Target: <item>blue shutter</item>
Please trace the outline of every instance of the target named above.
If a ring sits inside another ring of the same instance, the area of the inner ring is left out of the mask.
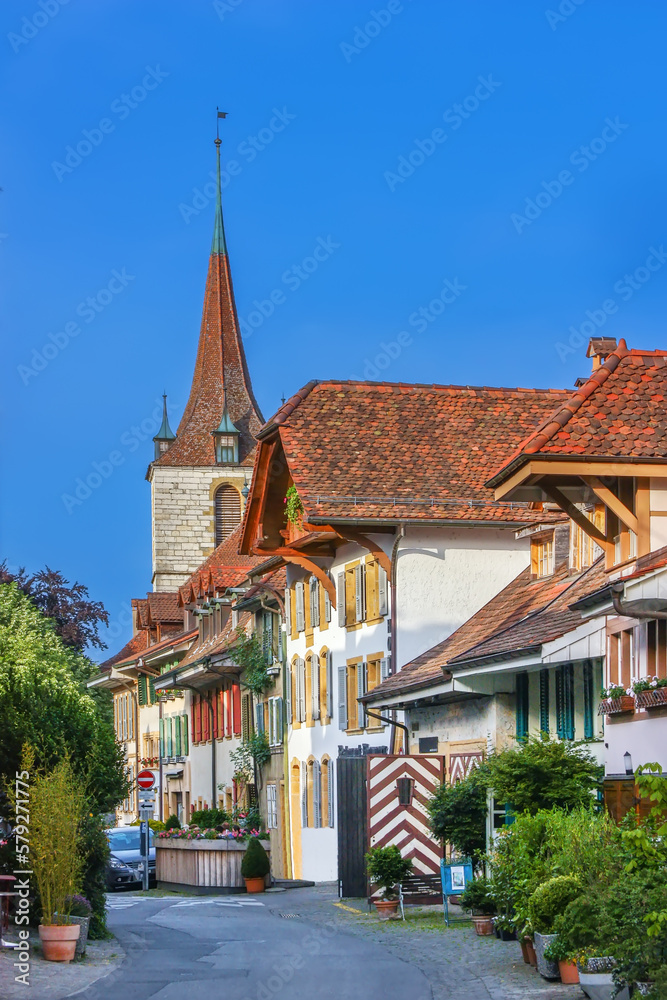
[[[524,739],[528,733],[528,717],[529,705],[528,674],[524,672],[516,675],[516,735],[519,740]]]
[[[593,739],[595,734],[594,725],[594,690],[593,665],[590,660],[586,660],[583,666],[584,722],[584,739]]]
[[[540,672],[540,731],[544,733],[549,733],[549,669],[542,669]]]
[[[339,721],[338,726],[340,730],[346,730],[348,725],[347,704],[347,670],[344,666],[338,668],[338,707]]]
[[[255,705],[255,726],[257,734],[263,733],[265,728],[264,725],[264,707],[263,703]]]
[[[573,740],[575,731],[574,718],[574,667],[572,663],[562,665],[557,670],[556,679],[557,732],[560,739],[567,740]]]

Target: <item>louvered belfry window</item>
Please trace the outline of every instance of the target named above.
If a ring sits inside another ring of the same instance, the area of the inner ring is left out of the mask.
[[[214,497],[215,527],[215,545],[219,545],[239,524],[241,520],[241,505],[239,492],[230,485],[222,485],[216,491]]]

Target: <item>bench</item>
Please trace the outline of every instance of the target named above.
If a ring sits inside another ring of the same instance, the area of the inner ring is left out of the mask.
[[[442,904],[444,913],[444,901],[441,875],[417,874],[413,873],[399,884],[399,903],[402,919],[405,920],[404,906],[408,904],[417,905],[425,905]]]

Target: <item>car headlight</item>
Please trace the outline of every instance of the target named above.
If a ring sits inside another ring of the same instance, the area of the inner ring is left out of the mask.
[[[124,862],[112,855],[110,858],[109,863],[110,867],[114,869],[124,869],[126,866]]]

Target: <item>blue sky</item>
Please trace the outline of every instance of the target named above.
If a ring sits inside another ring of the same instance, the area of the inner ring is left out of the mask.
[[[584,350],[591,330],[628,339],[629,346],[664,347],[666,120],[663,73],[667,10],[657,4],[629,6],[619,0],[491,2],[308,0],[166,0],[138,3],[134,0],[4,0],[1,18],[4,145],[0,226],[4,312],[2,550],[10,565],[37,569],[46,563],[85,583],[110,611],[112,651],[128,637],[127,602],[150,588],[150,498],[146,475],[161,392],[167,389],[174,428],[186,399],[194,361],[212,226],[211,178],[216,104],[230,114],[222,125],[223,155],[232,168],[223,193],[229,251],[254,388],[265,416],[310,378],[376,378],[394,381],[567,387],[590,369]],[[96,472],[100,483],[76,504],[76,486]],[[323,240],[330,252],[314,271],[307,259]],[[284,293],[271,316],[266,302],[276,289]]]

